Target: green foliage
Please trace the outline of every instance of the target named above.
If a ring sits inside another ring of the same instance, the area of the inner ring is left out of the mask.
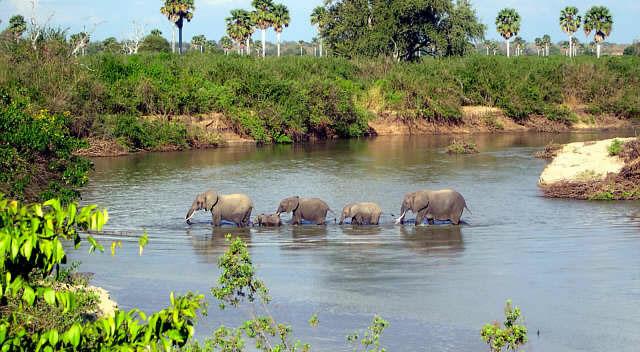
[[[129,148],[134,150],[139,149],[149,150],[161,146],[171,145],[178,146],[185,146],[187,138],[187,131],[185,125],[180,123],[155,120],[145,120],[130,116],[114,116],[115,121],[115,125],[112,132],[115,137],[122,138]]]
[[[246,245],[241,239],[237,238],[234,241],[229,234],[226,239],[231,242],[228,249],[219,259],[218,264],[222,271],[221,275],[218,280],[219,287],[212,288],[212,293],[217,299],[221,301],[220,308],[224,309],[227,303],[234,307],[238,307],[242,299],[246,298],[250,302],[254,302],[257,298],[267,303],[270,301],[268,291],[263,282],[255,277],[255,271]]]
[[[476,144],[472,142],[468,142],[456,140],[454,140],[452,144],[447,147],[447,154],[473,154],[478,153],[478,150]]]
[[[54,269],[65,263],[67,258],[62,241],[72,242],[76,249],[85,239],[90,245],[89,250],[104,249],[92,236],[83,237],[80,233],[87,231],[100,231],[109,218],[107,212],[99,210],[94,206],[87,206],[79,210],[75,202],[64,208],[57,199],[27,206],[0,196],[0,312],[0,347],[3,351],[74,350],[78,351],[113,350],[168,350],[175,346],[184,346],[193,335],[196,314],[203,306],[203,296],[190,293],[184,296],[176,297],[171,293],[171,307],[149,316],[135,309],[129,312],[116,311],[114,316],[107,316],[94,321],[86,321],[79,313],[88,305],[95,304],[95,296],[88,295],[86,291],[69,289],[56,285],[59,281],[51,280]]]
[[[552,121],[559,121],[568,124],[572,123],[577,122],[577,116],[568,106],[564,105],[549,105],[544,108],[543,112],[544,116],[548,119]]]
[[[483,38],[485,27],[478,19],[474,9],[468,1],[411,1],[371,2],[351,0],[330,3],[324,11],[319,11],[312,16],[312,22],[319,27],[321,36],[325,38],[333,53],[349,58],[358,57],[376,57],[384,56],[406,61],[417,61],[422,55],[439,56],[459,56],[467,54],[472,51],[472,42]]]
[[[510,8],[503,8],[498,14],[495,21],[497,28],[498,33],[507,41],[518,34],[520,30],[521,18],[519,14],[516,9]]]
[[[85,145],[81,140],[71,136],[69,128],[71,120],[68,114],[52,114],[45,110],[31,113],[29,107],[22,103],[13,102],[5,105],[0,102],[0,167],[0,191],[11,197],[30,200],[42,199],[48,197],[61,197],[65,203],[79,196],[78,188],[86,184],[91,164],[88,160],[73,155],[74,151]]]
[[[148,52],[169,53],[171,50],[171,45],[165,38],[160,35],[152,33],[144,38],[140,46],[139,51],[142,52]]]
[[[377,315],[376,314],[371,324],[364,333],[361,334],[357,332],[351,334],[347,336],[347,341],[353,345],[353,351],[355,352],[359,351],[366,352],[384,352],[387,350],[381,347],[380,338],[384,331],[389,326],[389,322]]]
[[[521,312],[519,307],[513,307],[512,302],[508,300],[505,307],[505,320],[502,327],[498,322],[485,325],[481,331],[482,340],[488,344],[491,352],[500,352],[506,349],[506,351],[516,351],[527,342],[527,329],[524,325],[520,325],[519,321],[521,318]]]
[[[615,139],[614,139],[610,145],[607,148],[608,151],[610,156],[616,156],[620,154],[623,150],[624,145],[621,140]]]

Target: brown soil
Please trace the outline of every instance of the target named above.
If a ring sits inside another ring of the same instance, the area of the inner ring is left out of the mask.
[[[535,153],[534,156],[535,158],[544,159],[551,159],[555,158],[563,147],[561,144],[552,143],[548,144],[547,144],[543,150]]]
[[[551,121],[542,116],[533,116],[521,123],[517,123],[508,117],[498,108],[483,106],[464,106],[462,110],[462,118],[459,123],[433,122],[422,120],[410,120],[404,119],[389,111],[384,112],[371,111],[379,117],[369,122],[370,135],[376,136],[403,135],[467,134],[482,133],[523,132],[529,131],[546,132],[563,132],[575,130],[594,129],[611,129],[629,127],[630,121],[605,116],[590,120],[587,115],[577,108],[580,121],[589,121],[576,123],[570,126],[560,122]],[[183,122],[187,127],[190,147],[195,149],[204,148],[212,148],[229,145],[256,143],[251,137],[243,134],[240,128],[228,118],[218,112],[193,116],[184,115],[171,117],[155,115],[144,117],[148,119],[166,119]],[[88,138],[89,148],[78,151],[78,155],[91,157],[110,156],[117,156],[129,154],[127,148],[120,145],[113,140],[97,138]],[[322,131],[314,131],[308,136],[295,136],[295,141],[302,140],[313,141],[332,137],[327,133],[323,134]],[[172,151],[180,149],[176,146],[163,146],[153,151]]]
[[[90,137],[86,139],[90,147],[76,151],[76,155],[84,156],[89,157],[107,157],[120,156],[129,154],[128,148],[119,144],[117,141],[103,138]]]

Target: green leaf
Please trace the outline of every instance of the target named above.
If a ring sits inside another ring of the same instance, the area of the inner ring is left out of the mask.
[[[57,330],[53,329],[51,330],[50,330],[48,334],[49,336],[48,341],[49,339],[49,342],[52,346],[56,346],[59,340],[59,334]]]
[[[142,256],[144,248],[145,248],[148,243],[148,235],[146,231],[145,231],[143,235],[140,237],[139,242],[139,256]]]
[[[65,334],[65,339],[75,348],[79,346],[80,340],[81,329],[79,325],[80,324],[75,323]]]
[[[56,302],[56,299],[55,292],[52,288],[48,287],[44,289],[44,294],[43,294],[45,302],[51,306],[54,306]]]
[[[29,306],[32,306],[34,302],[35,298],[35,294],[34,290],[30,287],[29,286],[25,286],[22,298]]]

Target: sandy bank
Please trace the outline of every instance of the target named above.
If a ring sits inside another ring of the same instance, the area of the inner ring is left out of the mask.
[[[546,167],[539,179],[539,185],[546,197],[591,200],[640,200],[640,141],[636,138],[617,138],[591,142],[572,143],[563,146],[551,163]],[[618,143],[622,146],[617,148],[616,155],[611,155],[611,147],[614,143]]]
[[[610,173],[617,174],[621,171],[625,164],[624,160],[617,155],[611,156],[608,149],[615,139],[608,139],[599,141],[571,143],[564,146],[550,164],[545,168],[540,177],[539,182],[542,185],[547,185],[562,181],[579,181],[604,180]],[[635,138],[616,138],[623,143],[633,140]]]
[[[111,299],[109,292],[104,289],[100,287],[94,286],[87,286],[87,290],[94,293],[98,295],[99,299],[97,316],[99,317],[114,316],[116,310],[118,306],[116,302]]]

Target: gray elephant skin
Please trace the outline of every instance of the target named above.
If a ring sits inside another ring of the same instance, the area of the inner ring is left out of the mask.
[[[339,224],[342,225],[345,219],[351,218],[351,224],[356,225],[378,225],[382,210],[378,204],[370,202],[363,202],[359,203],[352,203],[348,204],[343,208]]]
[[[264,227],[278,227],[282,225],[282,223],[279,214],[264,214],[264,213],[257,216],[254,222],[256,224],[259,226]]]
[[[326,217],[328,212],[331,211],[329,206],[322,200],[317,198],[301,198],[298,196],[294,196],[282,200],[280,203],[276,214],[287,213],[292,212],[292,218],[291,225],[299,225],[304,220],[312,222],[318,225],[322,225],[326,223]]]
[[[253,204],[252,200],[245,194],[236,194],[224,195],[220,194],[214,190],[209,190],[201,194],[197,195],[191,207],[186,216],[187,223],[191,224],[190,220],[193,216],[195,212],[200,210],[211,211],[212,215],[212,224],[220,227],[223,220],[232,222],[239,227],[245,227],[249,225]]]
[[[416,216],[416,226],[422,224],[425,218],[432,224],[434,220],[446,221],[450,220],[454,225],[458,225],[464,209],[468,209],[464,197],[457,191],[449,189],[435,191],[429,190],[423,190],[406,194],[400,210],[401,214],[397,221],[404,225],[404,219],[408,211],[412,211]]]

